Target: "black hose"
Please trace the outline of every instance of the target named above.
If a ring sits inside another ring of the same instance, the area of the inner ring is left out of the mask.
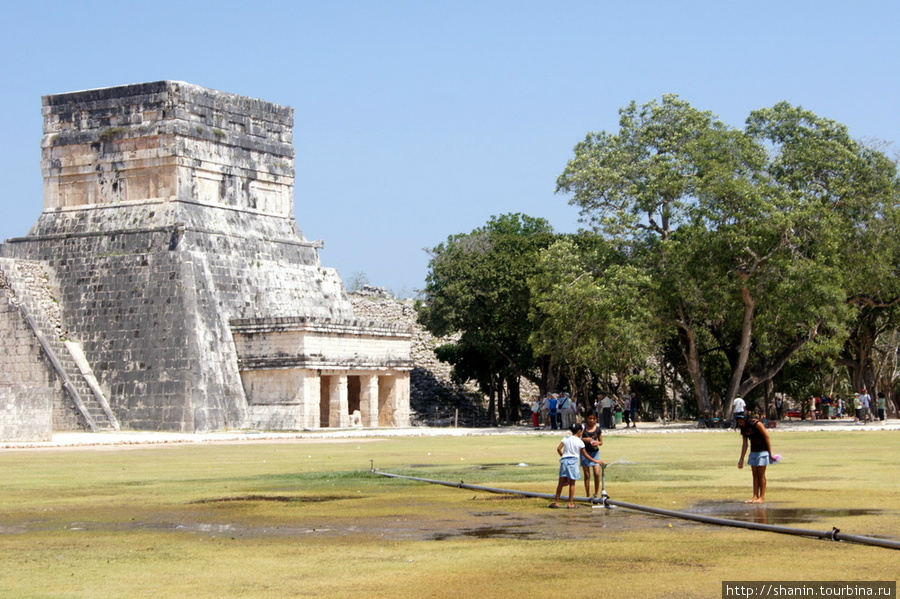
[[[861,544],[892,549],[900,549],[900,541],[889,539],[843,534],[836,528],[826,531],[803,529],[726,519],[663,509],[612,500],[607,497],[596,499],[584,497],[575,497],[576,501],[594,504],[601,504],[605,507],[615,507],[638,511],[666,517],[676,518],[721,526],[734,527],[807,537]],[[519,495],[525,497],[555,499],[555,494],[527,492],[467,484],[461,481],[457,483],[402,475],[378,471],[373,468],[371,472],[381,476],[423,482],[464,489],[495,493]]]

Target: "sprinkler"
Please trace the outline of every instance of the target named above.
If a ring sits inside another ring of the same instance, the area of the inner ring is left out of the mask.
[[[592,504],[592,508],[602,508],[612,509],[613,506],[608,504],[608,494],[606,490],[605,479],[605,472],[607,464],[603,463],[601,466],[601,496],[598,504]]]
[[[605,475],[606,465],[605,463],[601,465],[601,499],[607,499],[608,497],[605,484]]]

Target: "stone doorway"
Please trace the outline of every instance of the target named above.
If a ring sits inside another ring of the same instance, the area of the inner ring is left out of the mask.
[[[332,376],[320,376],[320,399],[319,406],[320,410],[319,419],[319,427],[330,427],[331,403],[331,396]]]
[[[362,382],[360,376],[355,376],[351,375],[347,377],[348,393],[348,410],[349,414],[353,414],[356,411],[361,411],[361,388]]]

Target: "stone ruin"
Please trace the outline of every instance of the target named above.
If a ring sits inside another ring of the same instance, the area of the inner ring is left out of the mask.
[[[397,323],[410,329],[413,333],[411,352],[413,367],[410,376],[410,390],[411,426],[488,426],[490,422],[483,397],[475,381],[455,382],[450,364],[437,359],[435,351],[439,346],[457,341],[459,336],[436,337],[418,323],[414,300],[395,298],[383,288],[367,285],[350,293],[349,297],[357,315],[385,322]]]
[[[321,243],[305,240],[293,216],[294,151],[292,144],[293,112],[290,108],[180,82],[166,81],[46,96],[43,100],[42,166],[45,208],[27,236],[7,240],[0,248],[0,440],[41,440],[55,430],[133,429],[202,432],[229,429],[291,430],[348,426],[354,414],[361,426],[408,426],[410,418],[411,331],[407,326],[357,317],[337,272],[319,263]]]

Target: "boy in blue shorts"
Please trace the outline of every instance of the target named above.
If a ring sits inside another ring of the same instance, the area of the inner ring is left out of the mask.
[[[570,429],[572,434],[565,437],[558,446],[557,451],[560,457],[559,479],[554,502],[548,507],[555,508],[560,508],[559,502],[563,488],[568,485],[569,491],[567,509],[573,509],[578,507],[574,502],[575,485],[580,476],[580,457],[586,457],[591,461],[600,464],[599,460],[594,459],[585,452],[585,445],[582,439],[583,425],[579,424],[573,424]]]

